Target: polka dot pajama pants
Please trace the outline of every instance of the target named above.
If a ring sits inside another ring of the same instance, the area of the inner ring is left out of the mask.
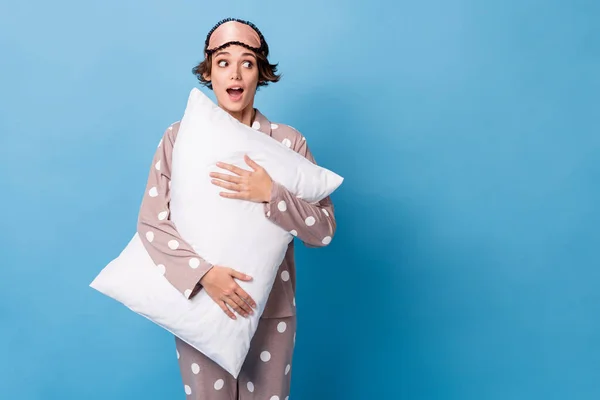
[[[290,391],[291,368],[296,328],[296,316],[281,318],[265,318],[260,320],[256,333],[252,339],[250,349],[237,380],[213,361],[175,336],[178,359],[187,400],[288,400]]]

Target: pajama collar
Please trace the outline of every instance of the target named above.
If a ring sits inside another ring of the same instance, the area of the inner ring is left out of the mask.
[[[269,120],[257,109],[254,110],[256,110],[254,122],[252,124],[252,128],[253,128],[270,136],[272,131],[271,124]]]

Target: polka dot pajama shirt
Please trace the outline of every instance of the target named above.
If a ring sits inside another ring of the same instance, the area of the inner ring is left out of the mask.
[[[289,396],[293,352],[296,336],[295,276],[294,245],[293,240],[289,245],[258,326],[258,330],[252,340],[250,350],[237,380],[207,357],[175,336],[175,343],[186,399],[219,400],[249,400],[253,399],[276,400],[287,400]],[[137,229],[147,251],[165,278],[184,296],[190,300],[202,288],[198,281],[213,267],[179,235],[175,225],[170,219],[170,180],[172,152],[179,128],[179,121],[168,127],[161,139],[153,159],[145,192],[139,212]],[[330,243],[336,229],[333,205],[329,196],[315,205],[298,198],[277,182],[273,182],[270,201],[264,204],[264,214],[266,218],[290,232],[309,247],[323,247]],[[252,127],[291,148],[314,163],[314,159],[303,136],[295,129],[286,125],[272,123],[257,110]]]

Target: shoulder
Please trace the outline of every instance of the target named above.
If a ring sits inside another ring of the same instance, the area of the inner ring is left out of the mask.
[[[171,143],[172,146],[174,144],[179,130],[180,124],[181,121],[176,121],[171,124],[166,128],[164,133],[163,136],[163,140],[169,140],[167,141]]]
[[[304,135],[300,131],[293,127],[289,125],[281,123],[271,123],[271,136],[293,150],[298,151],[301,147],[305,145],[306,139]]]

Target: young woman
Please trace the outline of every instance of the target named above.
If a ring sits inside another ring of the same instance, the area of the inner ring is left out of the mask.
[[[296,329],[294,244],[292,240],[281,265],[247,357],[237,380],[201,353],[175,337],[178,358],[185,391],[188,399],[216,400],[253,399],[287,400],[290,392],[291,367]],[[255,311],[255,301],[238,285],[237,280],[251,280],[249,276],[235,270],[235,266],[211,265],[182,238],[170,218],[170,179],[172,150],[177,137],[180,122],[175,122],[166,130],[153,159],[145,194],[140,209],[138,220],[138,231],[148,252],[169,282],[189,300],[202,289],[215,301],[230,318],[244,318]],[[314,162],[305,139],[297,130],[283,124],[272,123],[254,107],[254,99],[257,88],[279,80],[276,69],[268,60],[268,46],[261,32],[252,23],[236,19],[225,19],[217,24],[206,36],[204,60],[192,70],[201,83],[214,91],[219,106],[241,122],[279,141]],[[225,198],[264,203],[264,217],[296,236],[309,247],[321,247],[330,243],[336,228],[333,206],[329,197],[314,205],[300,199],[272,179],[262,167],[246,157],[248,168],[242,169],[228,164],[218,163],[221,172],[197,179],[211,179],[212,183],[225,189],[221,194]]]

